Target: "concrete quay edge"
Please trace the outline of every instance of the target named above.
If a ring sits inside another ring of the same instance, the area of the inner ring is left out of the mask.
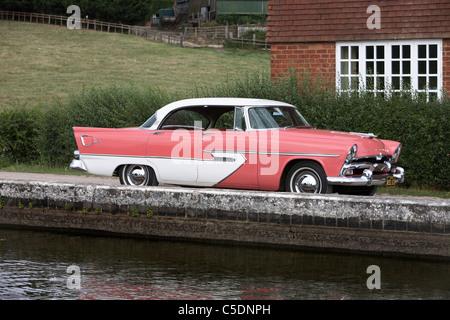
[[[324,250],[339,250],[379,254],[410,255],[418,257],[428,257],[450,259],[450,201],[445,199],[343,196],[339,195],[300,195],[287,193],[203,188],[159,187],[140,188],[132,187],[25,181],[0,180],[0,194],[3,207],[0,211],[0,225],[93,232],[135,236],[245,243],[249,244],[291,246]],[[139,213],[139,217],[132,216],[131,213]]]

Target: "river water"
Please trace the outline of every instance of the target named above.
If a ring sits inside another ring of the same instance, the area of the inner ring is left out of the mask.
[[[210,299],[229,300],[253,299],[290,300],[312,300],[347,299],[352,300],[429,299],[446,300],[450,298],[450,262],[348,254],[322,253],[299,250],[199,243],[67,234],[50,232],[0,228],[0,300],[87,300],[134,299],[189,300]],[[369,266],[376,266],[378,271],[368,270]]]

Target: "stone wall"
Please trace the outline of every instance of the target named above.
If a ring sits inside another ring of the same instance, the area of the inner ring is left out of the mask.
[[[338,195],[300,195],[277,192],[266,193],[253,191],[195,188],[161,187],[138,188],[118,186],[96,186],[33,182],[0,181],[1,208],[0,213],[0,226],[10,226],[51,229],[82,232],[156,238],[202,240],[200,241],[284,246],[323,250],[362,252],[373,254],[387,254],[450,259],[450,224],[449,201],[442,199],[398,197],[346,197]]]

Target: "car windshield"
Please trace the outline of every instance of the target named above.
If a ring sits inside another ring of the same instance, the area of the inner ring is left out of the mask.
[[[253,107],[249,109],[249,114],[250,124],[253,129],[270,129],[277,128],[300,127],[308,127],[310,126],[297,109],[292,107]]]

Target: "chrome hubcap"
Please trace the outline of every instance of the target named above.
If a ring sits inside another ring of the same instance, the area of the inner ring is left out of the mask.
[[[128,182],[132,185],[143,185],[147,182],[148,178],[148,171],[145,167],[137,165],[138,166],[131,166],[127,171],[127,178]]]
[[[293,182],[294,189],[296,192],[303,193],[319,193],[320,191],[321,183],[319,177],[314,174],[310,172],[300,172],[299,174],[295,176],[294,183]]]

